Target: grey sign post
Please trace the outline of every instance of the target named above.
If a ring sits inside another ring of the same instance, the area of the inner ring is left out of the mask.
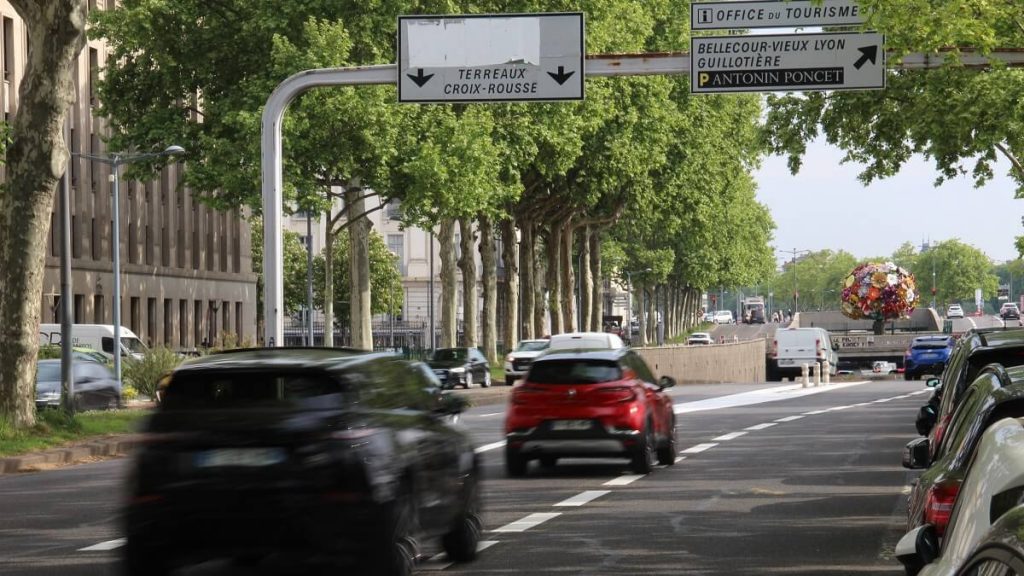
[[[857,26],[863,24],[866,14],[855,0],[825,0],[819,3],[813,3],[809,0],[743,0],[724,2],[696,2],[691,4],[691,30],[749,29],[758,28],[793,28],[813,26]]]
[[[885,85],[885,67],[884,36],[876,33],[822,33],[818,34],[795,34],[705,37],[691,39],[691,89],[693,93],[748,92],[862,89],[883,89]]]
[[[398,102],[484,102],[581,100],[584,96],[584,18],[582,13],[550,13],[546,14],[465,15],[437,17],[399,16],[398,55]]]

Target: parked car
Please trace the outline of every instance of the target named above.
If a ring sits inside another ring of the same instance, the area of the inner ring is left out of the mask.
[[[491,383],[491,376],[489,363],[481,352],[477,348],[460,347],[435,349],[427,363],[448,389],[458,386],[468,389],[475,382],[479,382],[481,387],[489,387]]]
[[[872,374],[883,374],[888,375],[897,373],[897,366],[895,363],[886,361],[874,361],[872,364]]]
[[[714,323],[719,324],[734,324],[735,322],[732,312],[729,310],[719,310],[714,313],[713,319]]]
[[[107,365],[93,360],[91,356],[85,356],[91,359],[74,358],[72,365],[72,381],[74,393],[74,406],[76,411],[103,409],[115,409],[121,406],[121,385]],[[37,361],[36,394],[36,408],[56,408],[60,406],[62,384],[60,359],[46,359]]]
[[[964,318],[964,312],[962,308],[959,304],[952,304],[947,308],[946,317],[949,318]]]
[[[687,345],[707,345],[714,344],[710,333],[704,332],[693,332],[689,337],[687,341]]]
[[[1005,368],[997,363],[983,369],[966,391],[950,422],[948,430],[937,449],[933,450],[928,437],[916,439],[907,444],[903,456],[903,465],[910,469],[926,469],[914,484],[908,499],[908,531],[927,523],[933,525],[938,536],[943,536],[967,469],[983,432],[994,423],[1006,417],[1024,417],[1024,367]]]
[[[976,453],[969,467],[953,508],[947,529],[940,548],[934,527],[927,524],[914,529],[901,539],[896,548],[897,557],[906,567],[908,573],[913,574],[919,571],[922,576],[952,576],[967,564],[970,557],[975,553],[994,523],[1018,505],[1020,496],[1024,493],[1024,418],[1006,418],[993,423],[982,435]]]
[[[613,334],[600,332],[574,332],[552,335],[547,349],[551,351],[558,350],[587,349],[616,349],[625,348],[625,344],[622,339]]]
[[[550,339],[533,339],[531,340],[524,340],[520,342],[515,350],[506,355],[504,363],[505,379],[506,385],[511,386],[515,380],[523,378],[533,360],[547,349],[550,343]]]
[[[1002,305],[999,312],[999,316],[1004,320],[1012,319],[1016,320],[1020,320],[1020,311],[1016,303],[1007,302]]]
[[[640,356],[631,349],[618,348],[598,350],[549,351],[534,361],[523,383],[512,391],[504,427],[506,438],[505,462],[508,475],[515,477],[525,474],[530,460],[539,459],[542,466],[553,467],[560,457],[599,457],[630,458],[633,471],[643,474],[651,470],[655,460],[662,465],[674,465],[676,454],[675,417],[671,400],[664,390],[675,385],[675,380],[666,376],[657,379]]]
[[[838,345],[833,344],[827,331],[819,327],[810,327],[806,328],[791,328],[776,330],[771,349],[771,362],[770,367],[774,377],[781,379],[788,377],[791,381],[802,375],[802,364],[820,363],[826,360],[830,363],[829,371],[831,375],[836,375],[839,361],[838,352]]]
[[[910,347],[906,352],[904,358],[904,380],[918,380],[922,374],[933,374],[938,375],[942,373],[953,349],[955,341],[951,336],[941,335],[915,337],[912,341]]]
[[[451,560],[473,560],[481,532],[479,463],[467,434],[446,424],[446,417],[465,408],[464,398],[442,393],[422,370],[389,354],[329,349],[278,349],[235,350],[187,361],[172,373],[162,401],[146,422],[130,465],[127,502],[123,511],[125,543],[121,549],[124,572],[130,576],[165,576],[180,566],[226,557],[248,566],[268,558],[319,558],[360,567],[350,573],[409,576],[422,539],[438,537]]]
[[[702,321],[706,323],[713,323],[715,320],[715,313],[711,311],[707,311],[709,312],[705,312],[702,318]]]

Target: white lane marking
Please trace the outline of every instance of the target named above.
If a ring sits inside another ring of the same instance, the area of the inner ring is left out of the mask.
[[[732,440],[747,434],[744,430],[739,432],[734,432],[722,435],[711,440],[715,442],[722,441],[727,441]]]
[[[911,396],[908,394],[906,395],[902,395],[894,397],[892,400],[909,398]]]
[[[456,564],[449,560],[447,554],[443,552],[431,557],[417,566],[418,570],[429,571],[442,571]],[[478,542],[477,552],[481,552],[499,543],[501,541],[483,540]]]
[[[977,329],[978,327],[975,321],[972,317],[967,317],[967,319],[972,326],[972,328],[973,328]]]
[[[917,395],[927,393],[932,391],[932,389],[931,388],[928,388],[920,390],[910,393],[912,395]]]
[[[500,413],[489,413],[481,414],[477,415],[477,417],[482,418],[486,418],[491,417],[500,416],[504,413],[498,412]]]
[[[506,532],[523,532],[527,530],[559,516],[562,513],[534,513],[528,515],[523,518],[493,530],[493,532],[499,533]]]
[[[603,484],[605,486],[624,486],[628,485],[637,480],[645,476],[643,475],[623,475],[608,481]]]
[[[796,416],[791,416],[778,419],[775,422],[779,423],[790,422],[804,418],[804,415],[794,415]]]
[[[803,415],[819,415],[827,412],[829,410],[814,410],[816,411],[811,411],[803,413]]]
[[[680,454],[693,454],[702,452],[717,446],[717,443],[702,443],[686,449],[681,451],[680,450]]]
[[[868,383],[866,380],[831,385],[827,387],[804,388],[799,384],[776,387],[690,402],[674,404],[674,412],[678,414],[738,407],[796,398]]]
[[[686,459],[686,457],[684,456],[677,456],[674,462],[677,463],[678,463]]]
[[[837,411],[849,409],[853,407],[852,405],[848,405],[844,406],[839,406],[828,409],[828,411]]]
[[[890,401],[892,399],[887,398],[883,398],[885,399],[879,399],[872,402],[873,403],[882,403]]]
[[[745,428],[745,430],[752,431],[762,430],[771,427],[775,426],[779,423],[775,422],[767,422],[769,423],[764,423],[752,426]]]
[[[97,551],[107,551],[116,549],[125,545],[127,539],[121,538],[103,542],[90,546],[78,549],[78,551],[86,552]]]
[[[500,441],[496,442],[477,447],[474,452],[478,454],[506,446],[506,443],[505,439]]]
[[[556,507],[578,507],[583,505],[609,493],[609,490],[588,490],[553,505]]]
[[[906,485],[902,488],[901,493],[903,495],[909,495],[911,494],[913,490],[913,486],[910,485]]]

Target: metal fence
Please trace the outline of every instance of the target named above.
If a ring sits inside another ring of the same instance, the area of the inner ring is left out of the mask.
[[[391,351],[401,354],[408,359],[426,359],[435,346],[431,344],[429,322],[389,321],[372,322],[373,348],[377,351]],[[319,347],[324,345],[324,322],[313,322],[313,342],[309,344],[307,329],[293,325],[284,328],[284,347],[310,346]],[[334,327],[334,346],[339,347],[351,346],[352,339],[349,327]],[[463,326],[460,322],[457,328],[457,342],[465,343]],[[434,344],[439,344],[441,339],[440,329],[435,327]],[[504,347],[498,342],[498,355],[504,355]]]

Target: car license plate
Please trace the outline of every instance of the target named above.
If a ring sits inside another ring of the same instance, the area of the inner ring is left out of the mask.
[[[551,422],[551,429],[559,431],[573,431],[586,430],[590,429],[592,424],[590,420],[555,420]]]
[[[200,452],[195,455],[195,465],[199,468],[232,467],[262,467],[275,465],[286,461],[286,454],[283,448],[234,448],[230,449],[217,449]]]

